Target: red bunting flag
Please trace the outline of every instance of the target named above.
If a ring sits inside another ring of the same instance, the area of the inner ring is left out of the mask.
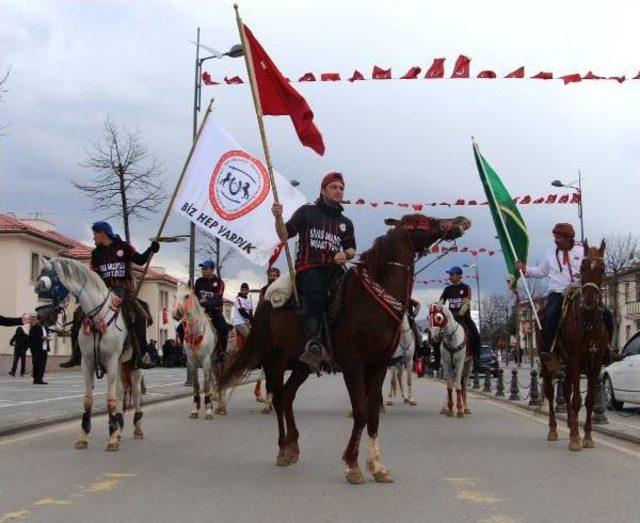
[[[407,73],[400,78],[403,79],[417,79],[421,71],[421,68],[417,66],[413,66],[415,67],[411,67]]]
[[[525,70],[524,66],[522,66],[517,69],[506,75],[505,78],[524,78],[525,74]]]
[[[435,58],[431,66],[427,71],[424,78],[426,79],[443,78],[444,76],[444,68],[445,58]]]
[[[544,201],[545,200],[544,197],[539,197],[533,201],[533,204],[542,204]]]
[[[578,193],[573,193],[571,198],[571,202],[569,203],[575,204],[579,204],[581,200],[581,195]]]
[[[497,76],[495,72],[490,70],[484,70],[477,75],[477,79],[478,78],[495,79]]]
[[[463,205],[465,205],[465,200],[463,199],[457,199],[454,205],[458,206]]]
[[[530,204],[532,199],[530,195],[526,195],[520,200],[520,204]]]
[[[360,80],[364,80],[364,77],[362,73],[357,70],[354,70],[354,72],[352,76],[347,80],[350,82],[352,82]]]
[[[461,250],[459,251],[463,253],[468,252],[469,248],[468,247],[464,247],[460,249]]]
[[[600,76],[596,75],[591,71],[589,71],[584,77],[583,75],[583,80],[602,80],[607,78]]]
[[[390,201],[384,201],[384,205],[394,205],[394,202]]]
[[[349,200],[344,200],[340,203],[343,205],[350,205],[351,203],[351,201]]]
[[[418,212],[422,211],[423,207],[423,205],[421,204],[413,204],[412,207],[416,212]]]
[[[311,72],[308,72],[304,74],[304,75],[300,77],[298,81],[301,82],[307,82],[316,81],[316,79],[315,75]]]
[[[489,256],[493,256],[494,255],[496,251],[494,250],[489,250],[487,251]]]
[[[640,78],[640,70],[637,75],[634,77],[632,78],[635,80],[639,80]]]
[[[386,70],[374,65],[372,73],[372,79],[376,80],[385,79],[390,79],[392,78],[391,73],[391,68],[390,68]]]
[[[408,208],[409,206],[409,204],[405,202],[401,202],[397,203],[397,206],[403,208]]]
[[[376,207],[379,205],[378,202],[377,202],[373,201],[375,202],[370,202],[370,205],[375,208]]]
[[[565,204],[563,203],[568,203],[569,201],[570,196],[568,194],[564,194],[559,198],[558,203]]]
[[[550,204],[555,203],[557,199],[557,195],[555,194],[549,194],[545,202],[545,203]]]
[[[246,39],[249,46],[253,65],[254,73],[262,109],[263,115],[289,115],[297,134],[302,144],[311,148],[320,155],[324,154],[325,148],[321,134],[313,122],[313,113],[306,101],[287,81],[246,25],[243,25]]]
[[[211,77],[209,73],[209,72],[204,71],[202,75],[202,79],[205,85],[210,86],[215,85],[219,85],[219,83],[214,81]]]
[[[561,77],[565,85],[572,83],[580,82],[582,79],[581,75],[576,73],[577,74],[573,74],[565,75]]]
[[[487,249],[483,247],[479,249],[478,252],[483,253],[487,251]]]
[[[472,249],[469,250],[469,251],[473,256],[477,256],[478,254],[478,250]]]
[[[238,76],[235,76],[231,78],[225,77],[224,80],[226,84],[242,84],[244,83],[242,79]]]
[[[340,81],[340,77],[339,73],[321,73],[320,77],[321,81]]]
[[[615,80],[619,83],[623,83],[626,79],[626,76],[612,76],[608,78],[611,80]]]
[[[470,62],[470,58],[463,55],[459,55],[458,59],[457,59],[455,64],[453,74],[452,72],[451,78],[469,78]]]
[[[433,253],[437,253],[441,250],[440,249],[439,245],[435,244],[431,249],[431,252]]]
[[[535,79],[549,80],[553,79],[553,73],[549,72],[542,72],[542,71],[530,78]]]
[[[365,204],[365,203],[364,199],[357,199],[355,203],[356,205],[360,205]]]

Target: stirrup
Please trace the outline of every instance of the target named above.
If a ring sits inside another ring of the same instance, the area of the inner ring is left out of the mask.
[[[310,370],[313,372],[317,372],[323,360],[323,354],[324,350],[322,344],[313,338],[306,343],[304,352],[299,358],[299,360],[309,366]]]

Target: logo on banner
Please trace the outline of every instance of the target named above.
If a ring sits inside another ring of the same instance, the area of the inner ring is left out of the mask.
[[[262,203],[270,192],[270,181],[267,170],[258,160],[241,150],[233,150],[224,154],[217,163],[212,173],[209,188],[209,198],[212,206],[218,215],[226,220],[234,220],[248,214]]]

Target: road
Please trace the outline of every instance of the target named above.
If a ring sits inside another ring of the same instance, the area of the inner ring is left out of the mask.
[[[637,522],[640,511],[640,446],[596,435],[598,448],[570,454],[565,431],[558,443],[546,443],[545,420],[508,405],[474,395],[470,404],[475,413],[465,419],[447,418],[437,413],[442,392],[440,383],[416,379],[415,394],[420,405],[388,407],[382,421],[382,447],[385,463],[397,480],[392,484],[347,485],[340,457],[351,427],[345,390],[340,376],[309,380],[300,391],[296,404],[301,435],[301,462],[289,468],[276,468],[275,417],[260,415],[249,386],[237,389],[230,403],[230,415],[209,421],[187,419],[190,403],[186,398],[147,406],[145,420],[146,439],[138,442],[131,439],[131,417],[127,417],[127,432],[119,453],[105,453],[106,420],[96,416],[89,450],[79,451],[72,447],[79,428],[78,422],[69,422],[0,439],[1,482],[0,487],[0,523],[11,521],[66,523],[94,521],[203,522],[423,522],[428,521],[498,523],[529,522]],[[367,455],[361,452],[361,466]]]

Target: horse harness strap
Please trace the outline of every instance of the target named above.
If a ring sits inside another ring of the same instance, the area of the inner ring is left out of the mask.
[[[402,318],[406,309],[406,305],[402,303],[384,289],[382,285],[372,279],[367,270],[363,267],[358,267],[355,271],[360,281],[365,289],[378,304],[390,315],[393,320],[399,324],[402,322]]]
[[[461,350],[466,346],[466,334],[465,336],[460,344],[456,346],[451,345],[446,342],[447,338],[453,337],[457,331],[460,327],[460,324],[458,323],[454,331],[450,335],[443,338],[442,345],[450,354],[455,354]]]

